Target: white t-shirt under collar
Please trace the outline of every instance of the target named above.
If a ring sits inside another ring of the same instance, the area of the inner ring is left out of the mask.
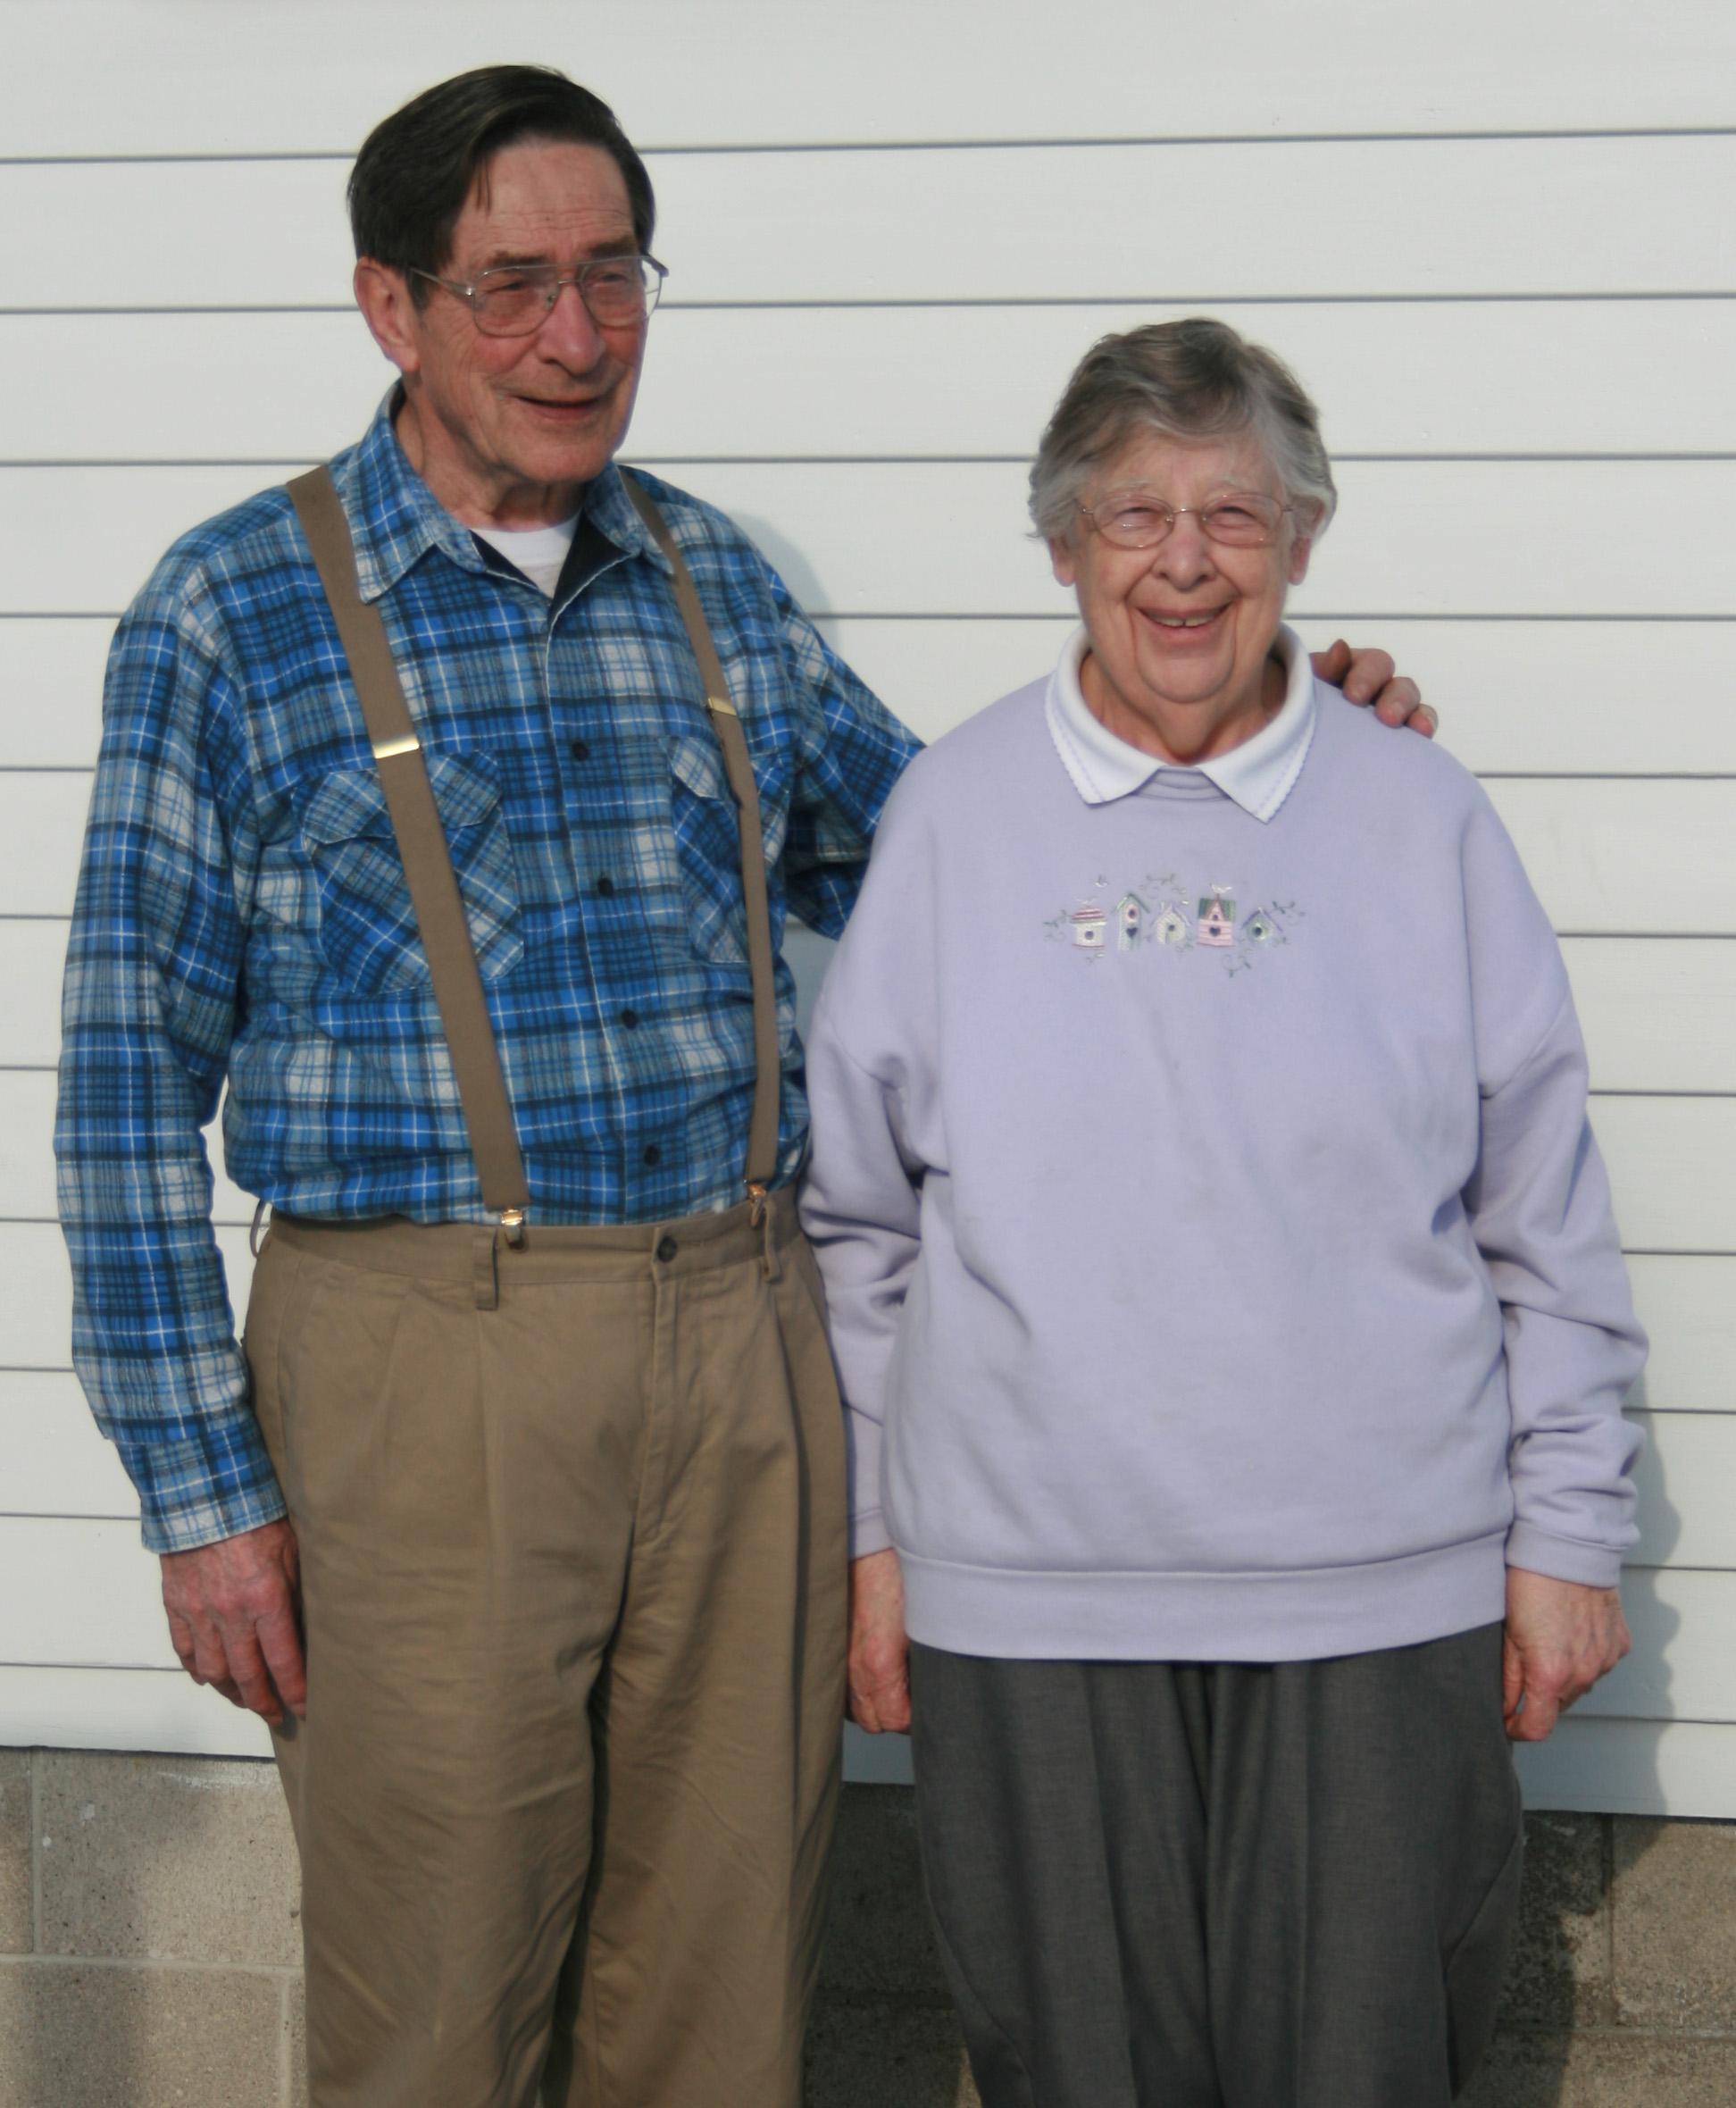
[[[560,523],[527,529],[475,528],[471,531],[491,547],[538,586],[544,594],[552,598],[576,533],[580,514],[577,512]]]

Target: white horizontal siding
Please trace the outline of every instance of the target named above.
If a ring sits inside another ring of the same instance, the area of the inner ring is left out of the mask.
[[[1736,451],[1736,297],[1604,303],[1594,319],[1576,302],[1365,303],[1350,317],[1333,303],[1243,304],[1222,310],[1246,336],[1278,346],[1326,409],[1325,434],[1334,456],[1699,454]],[[865,322],[855,307],[706,308],[680,305],[673,287],[656,317],[633,428],[633,452],[643,460],[870,456],[1027,459],[1067,374],[1093,337],[1190,313],[1186,305],[893,307]],[[301,313],[0,314],[0,356],[13,381],[0,401],[0,459],[71,462],[300,460],[347,445],[392,375],[354,309]]]
[[[1701,0],[1644,19],[1612,0],[1466,0],[1450,11],[1236,0],[1197,19],[1102,0],[1057,17],[1049,0],[902,1],[819,13],[791,0],[656,0],[580,23],[558,0],[424,1],[413,45],[391,13],[337,0],[230,0],[218,21],[204,0],[77,0],[0,10],[0,1739],[261,1752],[259,1728],[163,1667],[78,1668],[46,1660],[167,1661],[128,1490],[67,1374],[68,1269],[48,1209],[54,1006],[109,628],[164,545],[188,524],[354,438],[388,375],[347,305],[344,159],[373,121],[425,82],[510,50],[549,57],[608,94],[652,156],[671,277],[632,439],[635,453],[740,516],[859,670],[927,737],[1049,665],[1069,612],[1022,527],[1023,461],[1069,366],[1101,331],[1214,304],[1293,362],[1321,398],[1345,503],[1293,607],[1304,632],[1381,642],[1424,682],[1460,758],[1485,775],[1566,943],[1599,1096],[1595,1108],[1655,1359],[1632,1402],[1649,1410],[1630,1661],[1523,1770],[1543,1804],[1736,1815],[1736,1727],[1727,1645],[1736,1541],[1736,587],[1726,525],[1736,505],[1736,230],[1710,201],[1732,195],[1736,13]],[[244,1293],[246,1200],[220,1188],[221,1244]],[[903,1744],[854,1738],[855,1775],[901,1776]],[[41,89],[93,49],[76,101]]]
[[[1477,771],[1541,774],[1736,774],[1736,622],[1541,621],[1517,618],[1495,625],[1381,615],[1351,630],[1360,642],[1376,637],[1441,705],[1445,741]],[[1074,618],[1062,604],[1043,620],[826,618],[827,640],[923,738],[936,738],[990,699],[1047,672]],[[0,766],[85,767],[96,751],[102,672],[113,619],[102,615],[65,620],[0,617]]]
[[[1731,1804],[1731,1778],[1736,1763],[1736,1728],[1727,1725],[1599,1719],[1572,1711],[1546,1744],[1523,1745],[1515,1751],[1517,1769],[1529,1808],[1625,1814],[1713,1818],[1723,1815]],[[847,1776],[873,1783],[908,1784],[912,1777],[908,1741],[901,1736],[868,1736],[847,1729]],[[46,1677],[61,1672],[16,1671],[21,1677]]]
[[[355,6],[354,0],[63,0],[51,7],[12,2],[0,18],[0,133],[13,155],[350,153],[380,116],[426,84],[511,52],[560,66],[607,96],[636,140],[670,145],[1246,135],[1727,124],[1736,43],[1727,10],[1704,0],[1644,13],[1618,0],[1459,0],[1450,10],[1393,9],[1376,0],[1229,0],[1209,11],[1155,10],[1147,0],[1087,0],[1058,14],[1051,0],[891,0],[818,14],[805,0],[641,0],[630,10],[574,10],[568,0],[495,0],[485,13],[456,0],[420,0],[409,38],[401,8]],[[103,54],[75,102],[41,90],[68,63],[69,47]]]
[[[1564,946],[1590,1058],[1594,1090],[1629,1093],[1736,1093],[1736,939],[1569,938]],[[0,1013],[0,1068],[50,1068],[59,1057],[59,994],[68,924],[58,916],[0,922],[0,984],[10,995]],[[829,947],[820,945],[811,968],[797,962],[798,991],[811,1000]]]
[[[143,1550],[131,1519],[19,1514],[0,1518],[0,1662],[9,1666],[137,1669],[176,1666],[157,1595],[157,1560]],[[1625,1577],[1624,1607],[1635,1640],[1633,1653],[1579,1706],[1587,1716],[1736,1722],[1736,1655],[1727,1640],[1736,1612],[1736,1576],[1725,1571],[1677,1568],[1632,1568]],[[47,1594],[30,1584],[47,1559],[62,1560],[77,1577]]]
[[[1526,1804],[1532,1808],[1648,1816],[1726,1818],[1732,1803],[1732,1781],[1736,1776],[1736,1729],[1726,1725],[1598,1719],[1573,1713],[1544,1744],[1521,1747],[1515,1756]]]
[[[179,1670],[98,1671],[0,1666],[0,1719],[10,1724],[14,1740],[39,1745],[264,1757],[270,1753],[270,1739],[261,1722],[192,1684]],[[1709,1818],[1727,1815],[1736,1750],[1736,1727],[1713,1724],[1605,1719],[1570,1715],[1548,1743],[1518,1751],[1518,1766],[1529,1805],[1548,1809]],[[904,1736],[867,1736],[847,1730],[847,1772],[854,1779],[909,1783],[909,1744]]]
[[[1736,1255],[1641,1253],[1629,1259],[1636,1307],[1653,1340],[1652,1356],[1630,1402],[1657,1412],[1736,1413]],[[58,1372],[70,1368],[71,1279],[60,1231],[46,1222],[0,1221],[0,1326],[6,1343],[6,1364],[21,1370]],[[218,1228],[232,1301],[244,1309],[251,1271],[246,1232],[238,1225]]]
[[[68,1370],[71,1367],[71,1283],[64,1243],[58,1227],[44,1222],[0,1221],[0,1334],[6,1349],[0,1368],[28,1372]],[[238,1317],[244,1312],[252,1268],[246,1228],[220,1225],[216,1235]],[[75,1489],[64,1505],[76,1510],[83,1504]]]
[[[1736,1096],[1622,1096],[1594,1099],[1593,1118],[1609,1173],[1625,1244],[1632,1251],[1667,1252],[1736,1252],[1736,1183],[1706,1175],[1707,1167],[1736,1164]],[[52,1223],[54,1218],[54,1169],[50,1143],[54,1079],[49,1071],[0,1071],[0,1190],[6,1197],[6,1219]],[[240,1225],[252,1221],[255,1201],[220,1175],[213,1206],[216,1221]]]
[[[138,1504],[112,1446],[97,1432],[75,1377],[64,1370],[13,1373],[0,1403],[0,1442],[7,1459],[7,1509],[17,1516],[50,1517],[68,1514],[131,1520]],[[1724,1495],[1736,1472],[1736,1412],[1651,1412],[1634,1415],[1647,1439],[1640,1467],[1641,1536],[1629,1560],[1635,1568],[1736,1568],[1736,1509]],[[71,1490],[78,1489],[77,1507],[68,1507]]]
[[[691,153],[647,156],[659,197],[658,254],[672,271],[668,297],[684,303],[988,301],[1123,301],[1591,295],[1614,285],[1629,294],[1727,293],[1736,272],[1736,226],[1703,205],[1736,188],[1736,134],[1690,136],[1210,141],[855,150]],[[354,262],[342,207],[346,163],[339,159],[231,162],[218,183],[199,162],[135,163],[120,184],[104,163],[0,163],[0,280],[8,305],[54,308],[343,305]],[[77,249],[63,239],[70,220],[88,230]],[[1583,245],[1587,226],[1598,229],[1595,260]]]
[[[1736,567],[1729,563],[1728,524],[1736,508],[1736,460],[1352,462],[1337,472],[1342,507],[1290,604],[1296,619],[1437,615],[1460,619],[1535,615],[1736,617]],[[669,462],[658,472],[730,513],[756,538],[810,609],[838,614],[1053,616],[1071,605],[1026,530],[1024,468],[1015,464],[847,462],[828,464]],[[0,613],[118,613],[171,539],[185,529],[306,464],[0,468]],[[1673,546],[1669,565],[1636,570],[1632,523],[1669,520]],[[82,563],[69,574],[64,549],[79,548]]]
[[[0,1665],[0,1717],[5,1743],[57,1748],[106,1749],[263,1758],[271,1754],[271,1736],[262,1721],[193,1683],[178,1667],[126,1671]],[[135,1585],[153,1596],[156,1591],[146,1568]]]
[[[1640,1252],[1736,1252],[1736,1182],[1707,1176],[1707,1167],[1736,1164],[1736,1097],[1726,1095],[1657,1095],[1633,1093],[1593,1098],[1593,1119],[1609,1174],[1625,1246]],[[55,1217],[54,1167],[50,1143],[55,1081],[51,1070],[0,1069],[0,1193],[4,1195],[4,1220],[53,1222]],[[213,1219],[238,1225],[251,1222],[255,1203],[222,1175],[219,1157],[213,1199]]]
[[[1497,779],[1489,785],[1496,805],[1524,857],[1532,883],[1561,931],[1577,933],[1736,936],[1736,778],[1670,782],[1596,779]],[[63,916],[71,912],[90,779],[88,770],[0,773],[0,839],[13,844],[12,910],[30,916]]]

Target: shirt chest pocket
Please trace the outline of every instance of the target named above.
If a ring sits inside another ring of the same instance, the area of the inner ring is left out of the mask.
[[[668,740],[672,824],[692,943],[701,957],[722,963],[745,963],[747,955],[741,882],[741,853],[737,807],[730,790],[722,752],[714,739],[677,734]],[[764,856],[770,875],[780,856],[788,824],[788,785],[768,781],[756,772]]]
[[[430,973],[402,861],[380,780],[372,770],[334,772],[317,780],[300,814],[300,835],[314,876],[319,906],[320,945],[327,964],[349,991],[376,998],[410,991],[428,983]],[[494,764],[485,754],[428,754],[430,784],[448,847],[480,974],[487,982],[510,973],[523,955],[518,877]]]

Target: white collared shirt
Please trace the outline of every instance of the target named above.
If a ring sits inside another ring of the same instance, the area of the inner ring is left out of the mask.
[[[1082,694],[1079,673],[1089,642],[1083,624],[1070,635],[1047,687],[1046,716],[1051,738],[1074,786],[1087,804],[1104,804],[1141,790],[1160,771],[1203,775],[1256,819],[1267,823],[1278,812],[1301,773],[1315,733],[1316,712],[1312,666],[1298,637],[1287,624],[1279,628],[1274,647],[1286,669],[1286,694],[1280,710],[1262,730],[1233,749],[1193,765],[1165,762],[1117,737],[1092,713]]]

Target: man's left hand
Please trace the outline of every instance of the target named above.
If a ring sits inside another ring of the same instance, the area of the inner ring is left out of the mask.
[[[1561,1713],[1626,1656],[1632,1644],[1616,1589],[1573,1584],[1513,1567],[1507,1570],[1502,1699],[1507,1735],[1515,1741],[1542,1742],[1552,1731]]]
[[[1321,679],[1341,689],[1348,700],[1360,705],[1372,705],[1381,720],[1394,726],[1406,724],[1425,737],[1433,737],[1438,723],[1437,712],[1423,701],[1416,683],[1408,678],[1397,675],[1393,659],[1381,649],[1355,649],[1340,638],[1326,650],[1310,655],[1315,671]]]

